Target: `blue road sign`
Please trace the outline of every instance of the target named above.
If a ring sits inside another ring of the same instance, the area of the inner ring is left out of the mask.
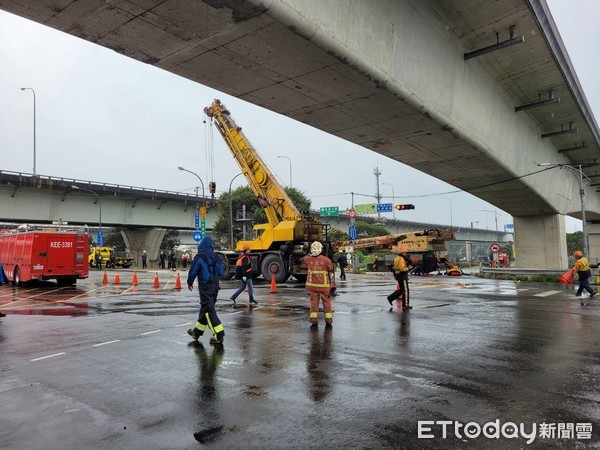
[[[351,240],[356,240],[357,238],[357,229],[355,225],[351,225],[349,228],[349,235]]]
[[[97,236],[97,245],[99,246],[103,246],[103,233],[100,231],[98,231]]]
[[[200,215],[197,211],[194,215],[194,225],[196,230],[199,229],[199,222],[200,218],[199,217]]]
[[[392,203],[385,203],[383,204],[377,204],[377,211],[378,213],[387,212],[392,212]]]
[[[193,233],[193,238],[196,242],[200,242],[201,241],[203,237],[203,233],[199,231],[197,231]]]

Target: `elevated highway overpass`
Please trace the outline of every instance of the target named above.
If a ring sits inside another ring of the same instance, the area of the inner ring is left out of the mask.
[[[188,0],[69,1],[43,0],[0,0],[2,9],[74,35],[290,117],[404,163],[484,199],[514,217],[516,249],[520,267],[550,268],[567,266],[564,215],[581,218],[579,181],[571,171],[537,167],[537,163],[556,162],[580,168],[590,180],[600,175],[596,161],[600,154],[600,132],[544,0],[501,0],[493,2],[474,0],[391,0],[346,2],[301,0],[196,1]],[[592,259],[600,258],[600,196],[588,183],[583,190]]]

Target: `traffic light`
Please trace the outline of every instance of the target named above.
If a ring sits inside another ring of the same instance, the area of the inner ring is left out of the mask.
[[[412,204],[397,204],[399,205],[395,205],[395,209],[398,210],[411,210],[415,209],[415,206]]]

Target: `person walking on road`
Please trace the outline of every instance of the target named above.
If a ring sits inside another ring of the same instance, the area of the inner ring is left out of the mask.
[[[241,280],[241,285],[230,298],[235,306],[237,297],[248,287],[249,305],[255,304],[259,303],[253,298],[252,268],[250,255],[249,257],[250,247],[248,244],[243,244],[242,251],[236,262],[235,275],[235,279]]]
[[[219,258],[214,252],[213,241],[210,236],[205,236],[200,242],[198,246],[198,253],[194,258],[188,274],[187,283],[189,291],[192,291],[194,281],[197,277],[200,300],[200,309],[198,319],[194,328],[186,331],[194,340],[198,340],[204,333],[207,327],[211,330],[212,336],[210,340],[210,344],[217,345],[223,344],[224,334],[224,327],[216,313],[215,306],[219,289],[219,277],[224,274],[224,268]]]
[[[392,268],[394,277],[397,281],[397,289],[387,297],[387,299],[391,307],[394,300],[402,299],[402,309],[404,310],[413,309],[410,305],[410,300],[408,276],[409,267],[411,264],[410,259],[406,253],[406,248],[402,247],[397,248],[398,255],[395,259]]]
[[[95,261],[97,270],[101,270],[102,268],[102,262],[103,260],[102,256],[98,250],[95,256]]]
[[[183,269],[185,270],[187,269],[187,265],[189,257],[187,251],[185,251],[182,256],[182,261]]]
[[[161,250],[159,257],[160,264],[160,268],[163,269],[165,269],[165,264],[166,256],[163,250]]]
[[[590,299],[594,297],[596,293],[589,283],[589,279],[591,274],[589,263],[587,258],[583,256],[582,252],[578,250],[574,252],[574,256],[576,260],[573,270],[574,273],[577,273],[579,280],[579,287],[576,294],[577,298],[581,296],[584,289],[590,294]],[[582,300],[581,305],[583,306],[587,306],[589,305]]]
[[[323,310],[325,318],[326,328],[331,328],[333,320],[333,311],[331,301],[331,291],[334,284],[334,279],[335,275],[333,263],[329,258],[321,254],[323,247],[320,242],[316,241],[311,244],[310,253],[302,258],[302,264],[307,267],[308,271],[306,284],[305,286],[310,298],[310,322],[313,329],[318,327],[318,322],[319,300],[323,302]]]
[[[345,256],[344,252],[340,252],[337,258],[337,261],[339,265],[340,269],[340,280],[344,280],[345,282],[346,278],[345,269],[348,264],[346,254]]]
[[[146,250],[144,250],[141,256],[142,264],[142,268],[145,269],[147,268],[147,254]]]

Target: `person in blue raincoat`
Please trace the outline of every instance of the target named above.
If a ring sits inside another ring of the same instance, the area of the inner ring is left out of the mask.
[[[197,340],[203,335],[208,326],[212,334],[210,343],[216,345],[221,345],[225,334],[223,325],[218,317],[215,309],[215,305],[219,289],[219,277],[224,274],[224,268],[220,258],[214,253],[213,242],[211,236],[205,236],[200,242],[198,246],[198,253],[194,258],[188,274],[187,283],[189,291],[193,290],[194,279],[197,279],[200,299],[200,307],[199,316],[194,329],[188,329],[187,333],[194,339]]]

